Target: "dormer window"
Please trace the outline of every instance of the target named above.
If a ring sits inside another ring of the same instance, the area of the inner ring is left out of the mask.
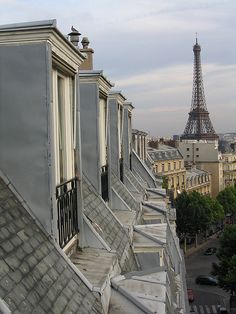
[[[58,240],[59,244],[62,248],[78,233],[79,229],[78,224],[77,193],[77,179],[75,176],[75,165],[74,161],[75,143],[75,126],[76,116],[75,112],[76,108],[75,103],[75,77],[68,73],[60,71],[58,68],[54,68],[52,72],[53,92],[53,127],[55,170],[56,191],[57,211]]]
[[[53,71],[53,110],[54,128],[53,128],[55,137],[54,142],[55,155],[56,173],[56,183],[60,184],[74,177],[74,159],[75,137],[75,107],[74,103],[75,95],[74,81],[74,77],[61,72],[55,68]]]

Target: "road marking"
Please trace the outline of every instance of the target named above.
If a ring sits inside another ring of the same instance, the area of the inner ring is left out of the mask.
[[[217,309],[216,305],[192,305],[191,307],[190,305],[190,309],[192,312],[193,310],[195,314],[217,314]]]

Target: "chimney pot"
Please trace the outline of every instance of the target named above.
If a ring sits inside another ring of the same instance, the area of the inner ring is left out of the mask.
[[[89,45],[90,41],[89,43],[88,37],[83,37],[82,41],[81,41],[83,48],[83,49],[87,49]]]
[[[93,70],[93,54],[94,52],[92,48],[88,47],[90,42],[89,43],[88,37],[83,37],[81,42],[82,44],[82,49],[81,47],[80,52],[87,56],[86,60],[81,64],[80,69],[83,70]]]
[[[71,29],[72,32],[67,35],[70,36],[70,40],[73,45],[77,47],[78,47],[79,39],[79,35],[80,37],[81,33],[79,33],[79,31],[72,26]]]

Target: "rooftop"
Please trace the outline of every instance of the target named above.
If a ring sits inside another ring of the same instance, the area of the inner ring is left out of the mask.
[[[159,144],[159,148],[158,149],[149,147],[147,149],[147,153],[152,160],[153,162],[158,161],[170,160],[179,159],[183,159],[183,157],[177,148],[161,144]]]
[[[186,179],[189,179],[190,178],[205,175],[203,176],[207,175],[208,177],[209,173],[206,171],[195,168],[190,169],[192,170],[187,170],[186,173]]]
[[[79,271],[74,269],[73,265],[58,247],[53,240],[35,221],[10,188],[14,188],[8,183],[6,184],[0,176],[0,223],[1,227],[0,232],[0,297],[4,300],[11,311],[17,310],[21,313],[52,313],[77,313],[81,311],[88,313],[95,313],[102,312],[102,307],[97,293],[93,293],[88,287],[83,280],[83,276]]]

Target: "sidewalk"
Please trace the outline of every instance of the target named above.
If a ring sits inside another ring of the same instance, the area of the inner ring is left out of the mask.
[[[208,238],[204,240],[205,241],[197,245],[197,247],[194,246],[187,249],[186,254],[185,252],[184,256],[187,257],[204,248],[208,246],[212,239],[216,239],[218,234],[216,233],[214,234]]]

